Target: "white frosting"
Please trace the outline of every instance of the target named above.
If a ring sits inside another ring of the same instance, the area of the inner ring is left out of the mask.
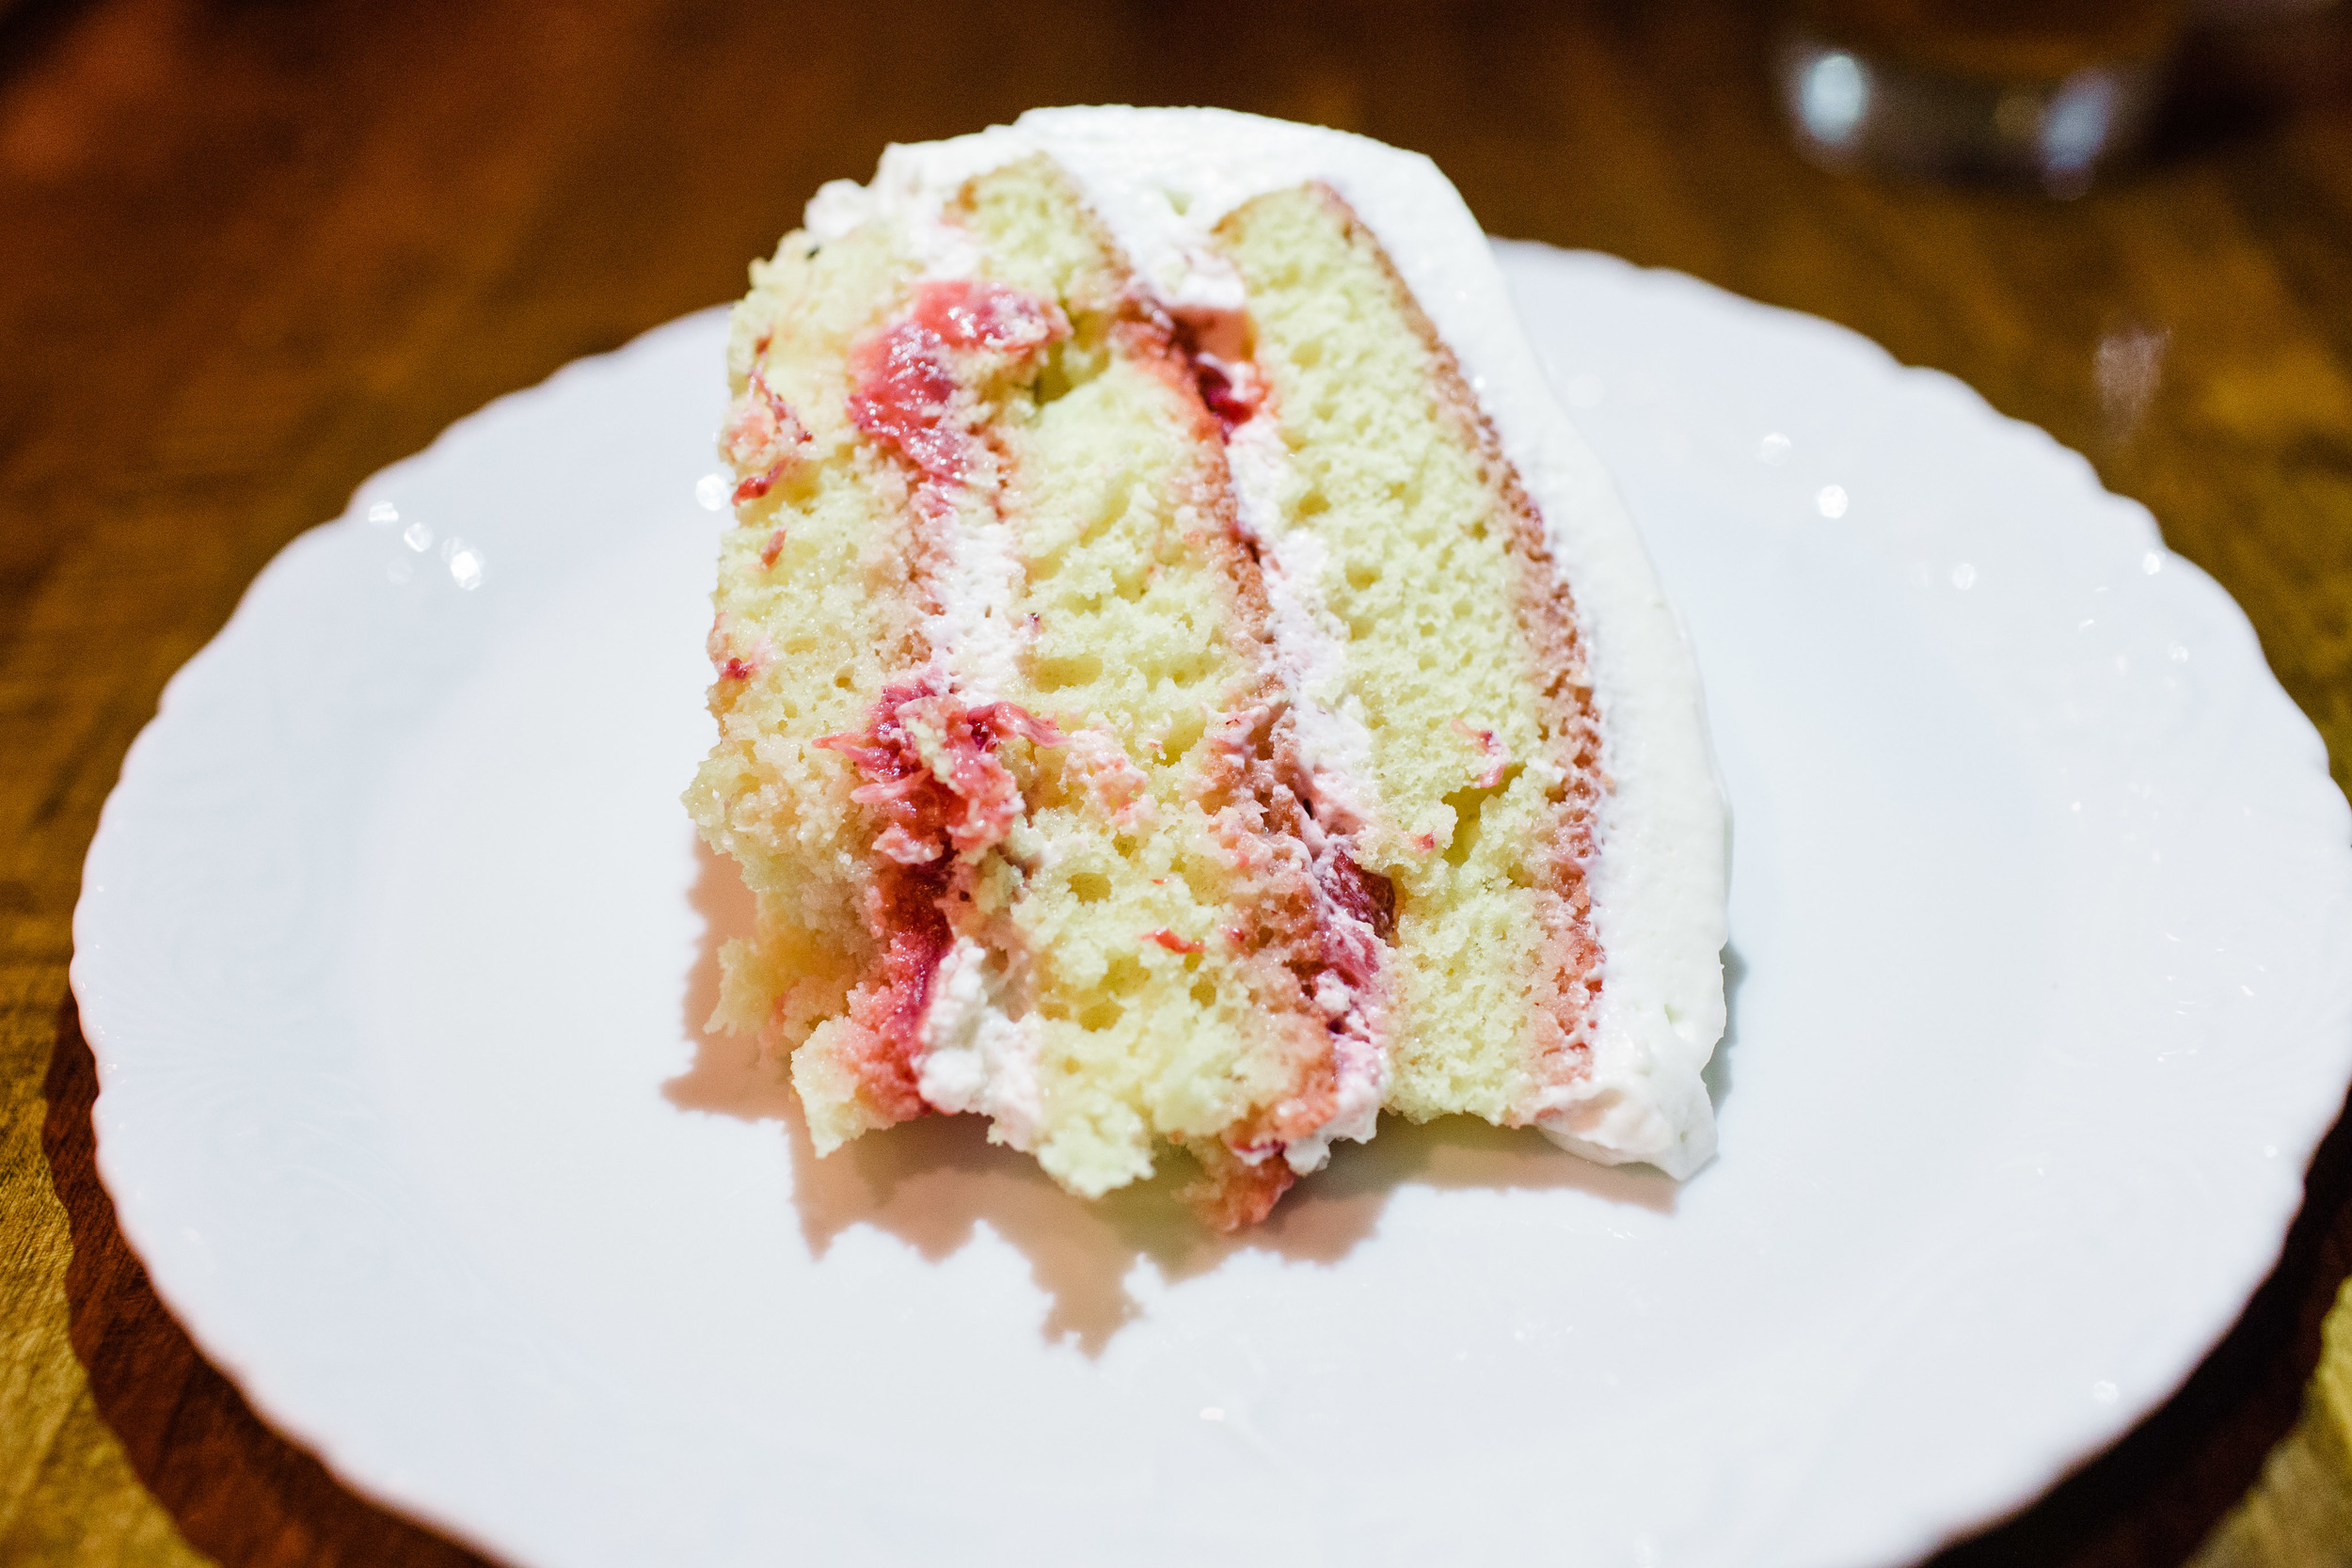
[[[1591,1029],[1591,1073],[1555,1095],[1537,1123],[1560,1145],[1601,1162],[1648,1161],[1678,1178],[1698,1169],[1714,1151],[1713,1115],[1701,1074],[1725,1022],[1719,954],[1725,937],[1727,813],[1710,753],[1695,661],[1610,478],[1554,398],[1519,324],[1487,242],[1454,188],[1427,159],[1350,135],[1220,111],[1094,107],[1031,111],[1018,122],[949,141],[889,148],[871,185],[829,184],[810,205],[806,228],[821,240],[875,218],[929,223],[965,179],[1041,150],[1070,171],[1141,275],[1186,309],[1231,309],[1231,269],[1201,265],[1213,225],[1250,197],[1319,179],[1332,185],[1379,238],[1396,270],[1455,356],[1543,519],[1550,548],[1572,588],[1585,638],[1610,778],[1589,889],[1606,970]],[[1345,752],[1345,736],[1318,736],[1335,768]],[[1276,553],[1275,573],[1295,588],[1306,574]],[[1311,623],[1312,604],[1293,593],[1300,615]]]
[[[1313,1133],[1283,1145],[1283,1157],[1295,1175],[1305,1176],[1322,1168],[1328,1161],[1332,1144],[1339,1139],[1369,1141],[1374,1135],[1385,1090],[1385,1066],[1378,1046],[1348,1037],[1334,1041],[1338,1064],[1336,1102],[1332,1117]],[[1344,984],[1327,974],[1327,985],[1344,990]]]
[[[1009,608],[1023,570],[1010,528],[998,517],[973,515],[970,508],[959,510],[946,561],[927,584],[940,607],[924,620],[923,629],[930,649],[950,673],[961,700],[977,707],[998,701],[1013,689],[1017,656],[1025,639],[1009,619]]]
[[[1260,414],[1233,428],[1226,448],[1243,531],[1259,545],[1262,572],[1271,611],[1279,673],[1292,697],[1296,738],[1312,806],[1319,819],[1338,832],[1348,832],[1373,816],[1376,805],[1369,731],[1354,700],[1344,695],[1345,648],[1322,591],[1328,554],[1312,531],[1283,528],[1280,499],[1290,462],[1273,418]]]
[[[924,1101],[947,1113],[977,1113],[991,1117],[995,1140],[1025,1152],[1033,1145],[1042,1120],[1039,1035],[1028,1019],[1013,1020],[1000,1006],[985,967],[986,951],[968,938],[958,938],[935,973],[919,1033],[925,1050],[918,1068],[917,1088]]]

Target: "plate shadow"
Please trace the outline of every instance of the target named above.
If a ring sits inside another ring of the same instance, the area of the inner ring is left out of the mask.
[[[1042,1335],[1096,1356],[1143,1308],[1132,1284],[1144,1265],[1168,1282],[1209,1274],[1237,1252],[1256,1251],[1308,1264],[1334,1265],[1373,1234],[1390,1199],[1400,1187],[1580,1190],[1610,1202],[1672,1212],[1677,1184],[1647,1167],[1607,1168],[1564,1154],[1532,1132],[1497,1129],[1465,1117],[1418,1125],[1389,1117],[1370,1144],[1339,1144],[1328,1167],[1293,1188],[1266,1222],[1243,1234],[1225,1237],[1201,1227],[1174,1195],[1187,1176],[1169,1170],[1089,1203],[1063,1192],[1027,1157],[990,1144],[982,1117],[931,1117],[854,1141],[822,1160],[816,1157],[784,1067],[736,1036],[701,1033],[717,997],[718,946],[751,928],[752,906],[731,862],[697,845],[700,869],[691,900],[705,921],[705,936],[681,1005],[697,1052],[690,1068],[664,1085],[664,1097],[680,1108],[779,1124],[789,1159],[793,1205],[806,1243],[821,1259],[837,1236],[862,1224],[893,1235],[933,1262],[951,1256],[985,1228],[1022,1252],[1050,1303]]]
[[[1740,1038],[1740,992],[1748,974],[1748,966],[1735,944],[1727,942],[1721,954],[1725,1017],[1724,1030],[1702,1073],[1702,1080],[1718,1117],[1733,1089],[1733,1056]]]
[[[227,1568],[279,1568],[288,1564],[363,1564],[397,1568],[492,1568],[493,1560],[360,1497],[336,1479],[316,1457],[266,1427],[227,1378],[209,1363],[165,1307],[119,1228],[114,1206],[96,1171],[92,1111],[98,1089],[93,1058],[71,996],[62,1005],[44,1090],[43,1145],[56,1192],[68,1215],[72,1252],[66,1272],[69,1339],[86,1372],[97,1413],[119,1439],[134,1471],[194,1546]]]

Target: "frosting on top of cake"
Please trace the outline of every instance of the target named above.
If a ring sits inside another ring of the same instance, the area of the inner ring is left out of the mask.
[[[1609,476],[1556,401],[1522,330],[1485,236],[1451,184],[1427,159],[1347,134],[1217,110],[1087,107],[1031,111],[1017,122],[947,141],[890,147],[870,184],[828,183],[808,206],[805,229],[820,242],[876,219],[904,227],[930,276],[963,276],[975,262],[939,214],[968,178],[1041,151],[1067,169],[1143,279],[1180,319],[1214,319],[1247,307],[1239,277],[1209,239],[1218,221],[1253,197],[1319,180],[1338,192],[1371,230],[1449,349],[1542,518],[1550,553],[1571,586],[1588,653],[1609,784],[1601,808],[1600,856],[1587,876],[1603,961],[1587,1075],[1547,1092],[1536,1123],[1562,1146],[1600,1162],[1647,1161],[1680,1178],[1712,1156],[1714,1116],[1700,1074],[1725,1024],[1719,954],[1725,936],[1727,812],[1711,756],[1694,658]],[[1335,805],[1350,787],[1354,745],[1342,715],[1302,713],[1302,737]],[[1310,568],[1269,550],[1272,583],[1303,632],[1293,689],[1314,685],[1313,602],[1296,587]],[[1237,487],[1263,486],[1244,440],[1235,444]],[[974,640],[992,661],[1005,628],[992,626]],[[979,630],[967,610],[948,610],[964,638]]]

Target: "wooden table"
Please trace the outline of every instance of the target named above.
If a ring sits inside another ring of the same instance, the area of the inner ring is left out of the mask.
[[[297,531],[336,514],[358,481],[487,400],[684,311],[731,296],[820,180],[868,173],[883,142],[948,135],[1055,101],[1215,103],[1356,129],[1434,154],[1492,231],[1613,251],[1847,324],[2082,450],[2248,609],[2281,681],[2328,736],[2340,783],[2352,754],[2352,15],[2198,42],[2151,165],[2078,201],[1864,182],[1814,171],[1789,153],[1763,84],[1772,17],[1725,4],[1076,7],[729,8],[653,3],[245,6],[185,0],[0,1],[0,1561],[431,1562],[473,1560],[456,1546],[361,1502],[258,1421],[162,1309],[120,1239],[91,1164],[92,1068],[65,984],[80,863],[106,792],[167,675],[220,627],[248,579]],[[2016,1520],[1946,1554],[1942,1564],[2156,1563],[2352,1561],[2352,1326],[2298,1427],[2327,1305],[2352,1264],[2352,1138],[2324,1149],[2286,1256],[2231,1336],[2162,1411]],[[2153,345],[2157,380],[2098,374],[2102,343]]]

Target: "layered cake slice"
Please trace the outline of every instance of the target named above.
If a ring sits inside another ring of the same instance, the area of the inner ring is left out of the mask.
[[[1149,1174],[1174,1148],[1200,1167],[1187,1195],[1218,1226],[1254,1222],[1338,1140],[1371,1137],[1379,1109],[1536,1126],[1577,1153],[1688,1174],[1712,1153],[1711,1112],[1699,1074],[1721,1030],[1724,824],[1690,656],[1608,482],[1548,395],[1475,223],[1427,162],[1352,136],[1214,111],[1044,110],[973,137],[890,150],[870,186],[828,185],[735,311],[724,451],[738,481],[710,641],[719,740],[687,797],[707,839],[737,859],[760,909],[756,935],[728,946],[719,1018],[788,1057],[817,1152],[913,1116],[974,1112],[1071,1191],[1092,1196]]]

